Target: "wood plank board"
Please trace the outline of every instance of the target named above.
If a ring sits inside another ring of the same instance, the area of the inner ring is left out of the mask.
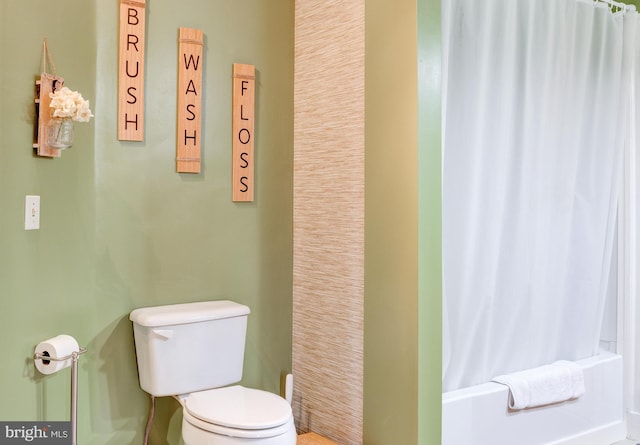
[[[43,157],[61,157],[61,150],[51,148],[48,143],[47,131],[49,122],[51,118],[51,112],[50,107],[51,99],[49,94],[64,86],[64,80],[62,77],[46,73],[42,73],[40,80],[36,81],[36,96],[35,100],[37,124],[36,127],[35,141],[33,146],[36,150],[37,155]]]
[[[232,201],[237,202],[250,202],[254,200],[254,138],[255,102],[255,66],[244,64],[233,64],[233,91],[232,130],[233,134],[232,151]]]
[[[202,106],[203,34],[201,30],[189,28],[179,28],[178,71],[178,100],[176,166],[176,171],[182,173],[200,173],[201,165],[201,140],[202,136],[201,125]]]
[[[120,0],[119,55],[118,82],[118,123],[117,136],[119,140],[132,141],[144,141],[144,109],[145,97],[144,93],[145,39],[145,0]]]

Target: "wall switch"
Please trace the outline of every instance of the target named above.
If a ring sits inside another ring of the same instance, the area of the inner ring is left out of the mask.
[[[40,228],[40,196],[30,195],[25,196],[25,221],[24,226],[25,230],[36,230]]]

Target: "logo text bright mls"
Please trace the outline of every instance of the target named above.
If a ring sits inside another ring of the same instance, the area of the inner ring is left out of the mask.
[[[65,445],[70,444],[70,422],[0,422],[0,445],[14,445],[28,443],[35,445],[52,445],[50,444]]]

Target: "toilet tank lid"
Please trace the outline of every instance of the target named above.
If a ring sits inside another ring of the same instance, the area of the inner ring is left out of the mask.
[[[250,307],[227,300],[218,300],[216,301],[206,301],[190,303],[185,303],[141,308],[135,309],[130,314],[130,320],[138,325],[148,327],[154,327],[193,323],[248,315],[250,312]]]

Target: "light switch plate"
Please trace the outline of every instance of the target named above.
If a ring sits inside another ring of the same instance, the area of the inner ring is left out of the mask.
[[[26,195],[25,200],[25,220],[24,226],[25,230],[36,230],[40,228],[40,196],[34,195]]]

